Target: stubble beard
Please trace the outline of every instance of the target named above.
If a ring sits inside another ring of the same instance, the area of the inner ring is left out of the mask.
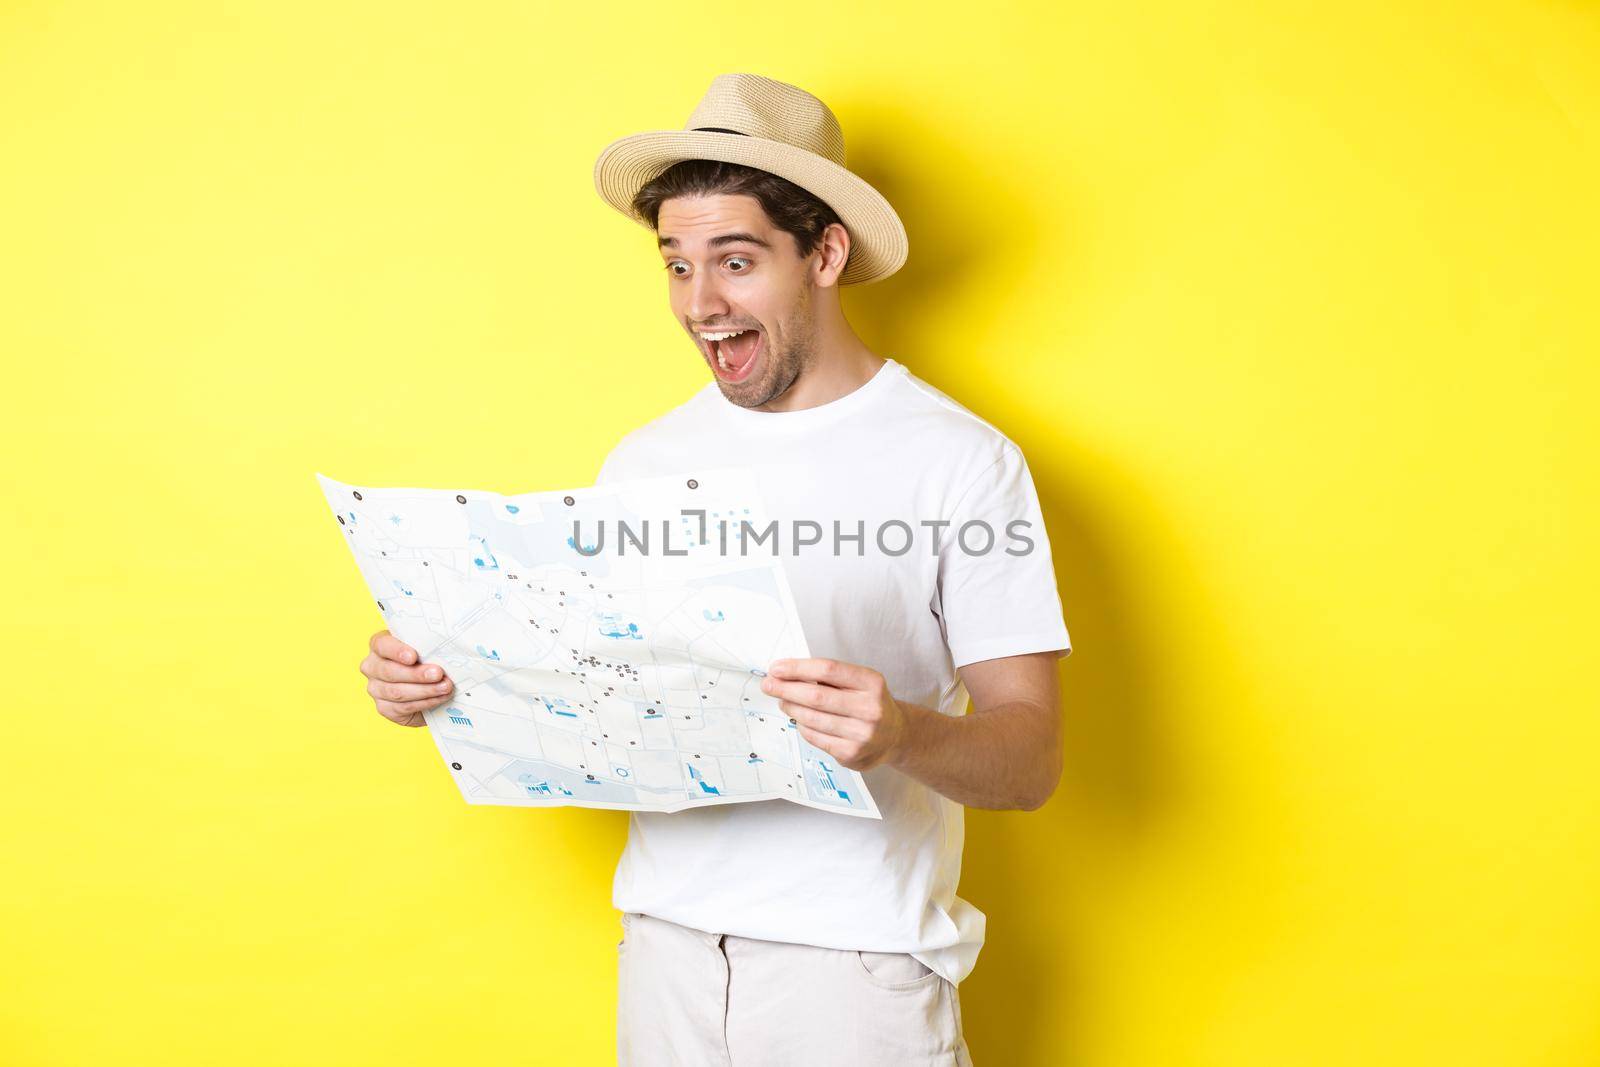
[[[769,331],[766,338],[766,350],[761,357],[765,363],[759,381],[731,385],[715,379],[726,400],[746,408],[757,408],[783,395],[806,368],[814,362],[815,344],[808,293],[803,290],[795,311],[785,326],[786,343],[778,345]]]

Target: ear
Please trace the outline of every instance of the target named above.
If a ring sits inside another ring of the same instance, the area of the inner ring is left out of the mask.
[[[835,286],[846,265],[850,248],[850,239],[847,229],[840,223],[830,223],[821,235],[817,249],[813,252],[816,262],[812,269],[812,281],[820,287],[830,287]]]

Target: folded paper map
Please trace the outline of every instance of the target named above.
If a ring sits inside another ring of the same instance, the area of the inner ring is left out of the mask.
[[[843,814],[881,818],[861,776],[808,742],[759,683],[772,659],[810,655],[780,559],[758,546],[743,550],[745,522],[758,534],[768,525],[751,470],[732,467],[590,487],[506,496],[480,490],[356,487],[316,474],[342,535],[391,633],[445,670],[454,685],[451,701],[423,713],[429,730],[463,797],[471,804],[586,807],[667,812],[708,805],[779,799]]]

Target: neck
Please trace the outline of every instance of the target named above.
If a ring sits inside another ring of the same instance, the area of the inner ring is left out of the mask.
[[[759,406],[758,410],[777,412],[795,411],[822,405],[846,396],[870,381],[887,361],[871,351],[860,339],[835,306],[820,318],[816,338],[816,353],[813,363],[801,371],[789,388],[770,402]]]

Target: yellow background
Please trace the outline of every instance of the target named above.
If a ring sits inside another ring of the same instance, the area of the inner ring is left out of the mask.
[[[680,127],[716,72],[754,70],[816,91],[843,120],[852,164],[899,207],[912,240],[906,268],[845,298],[863,338],[996,423],[1024,447],[1044,498],[1075,655],[1063,665],[1069,753],[1062,788],[1040,813],[971,812],[963,894],[989,914],[990,940],[961,995],[977,1064],[1143,1067],[1422,1064],[1584,1067],[1600,1060],[1600,793],[1594,645],[1600,17],[1596,4],[987,4],[933,19],[925,5],[50,4],[0,6],[0,351],[4,354],[5,648],[11,653],[0,835],[0,1064],[331,1065],[611,1061],[617,923],[608,895],[624,814],[467,807],[426,735],[379,719],[355,668],[380,621],[312,478],[521,491],[587,484],[619,435],[684,399],[707,373],[672,317],[649,236],[598,201],[590,169],[602,145],[634,130]]]

